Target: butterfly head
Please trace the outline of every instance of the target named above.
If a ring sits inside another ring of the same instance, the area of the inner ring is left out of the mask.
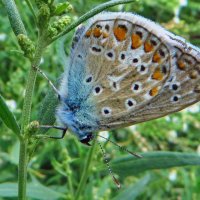
[[[89,143],[94,137],[92,133],[88,133],[85,137],[80,140],[80,142],[86,145],[91,146],[91,144]]]

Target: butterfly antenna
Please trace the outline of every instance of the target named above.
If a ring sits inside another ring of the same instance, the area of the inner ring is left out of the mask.
[[[118,189],[122,188],[121,187],[121,184],[120,183],[117,179],[117,177],[116,179],[112,171],[108,161],[106,157],[105,151],[104,151],[102,146],[100,142],[97,140],[98,143],[102,152],[104,158],[104,162],[105,161],[109,172],[113,179],[113,180],[115,183]]]
[[[109,139],[104,137],[105,136],[97,135],[100,137],[110,142],[116,146],[120,149],[127,152],[128,153],[138,158],[142,158],[142,156],[136,153],[130,151],[124,147],[121,146],[113,141]]]
[[[36,67],[34,67],[36,71],[37,70],[48,82],[48,83],[52,88],[57,95],[60,96],[59,92],[52,82],[51,81],[42,70]]]

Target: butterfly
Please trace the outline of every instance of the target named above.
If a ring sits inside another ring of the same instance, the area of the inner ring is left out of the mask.
[[[157,24],[141,16],[135,14],[123,12],[103,12],[92,18],[86,26],[82,26],[78,28],[73,39],[69,66],[65,69],[59,91],[60,104],[56,114],[58,119],[63,125],[71,130],[79,139],[83,143],[88,145],[93,136],[93,132],[105,130],[110,130],[135,124],[162,117],[169,114],[179,111],[199,101],[200,99],[200,49],[185,41],[186,40],[169,32]]]

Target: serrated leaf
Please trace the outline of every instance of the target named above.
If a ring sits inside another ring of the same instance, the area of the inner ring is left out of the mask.
[[[0,116],[1,120],[5,123],[7,127],[11,129],[12,131],[18,135],[20,134],[20,129],[18,124],[12,112],[11,112],[6,104],[6,103],[2,96],[0,94]]]
[[[200,156],[197,154],[193,153],[189,153],[169,152],[150,152],[148,153],[144,153],[140,154],[144,157],[140,158],[136,158],[132,156],[124,156],[116,159],[110,163],[111,166],[114,173],[119,174],[117,175],[125,177],[127,176],[136,175],[147,170],[158,169],[164,169],[174,167],[186,166],[191,165],[200,165]]]

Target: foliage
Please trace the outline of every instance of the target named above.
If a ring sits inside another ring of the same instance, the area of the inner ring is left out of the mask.
[[[122,186],[122,190],[117,190],[106,168],[100,149],[95,145],[90,167],[87,172],[88,178],[81,193],[80,199],[96,200],[121,199],[176,199],[195,200],[200,199],[200,166],[186,167],[184,165],[199,165],[197,153],[200,152],[200,141],[199,137],[200,121],[200,108],[198,104],[178,113],[159,119],[122,129],[111,131],[109,135],[112,140],[134,152],[147,152],[142,154],[144,158],[138,160],[128,156],[126,152],[121,151],[110,143],[104,141],[103,146],[106,152],[107,159],[111,161],[113,172],[118,175]],[[0,96],[0,117],[11,118],[14,125],[0,121],[0,168],[1,172],[0,181],[0,200],[9,197],[13,199],[17,198],[18,159],[19,155],[18,124],[22,122],[23,101],[25,96],[25,87],[30,66],[30,61],[25,58],[11,27],[3,4],[0,0],[0,75],[0,91],[12,113],[7,109]],[[87,162],[88,153],[91,149],[80,144],[72,134],[68,133],[65,139],[59,141],[50,139],[38,140],[32,139],[28,146],[29,161],[28,166],[28,185],[27,194],[30,199],[75,199],[74,195],[79,187],[84,167]],[[159,0],[155,1],[147,0],[142,0],[126,5],[120,5],[110,8],[111,11],[120,11],[135,12],[155,21],[177,34],[184,37],[196,46],[200,45],[200,24],[199,20],[200,12],[200,3],[196,0],[190,0],[187,6],[180,6],[180,0]],[[51,44],[44,53],[40,67],[54,83],[58,82],[68,59],[73,32],[69,32],[66,36]],[[38,120],[43,124],[53,124],[55,119],[52,113],[56,106],[56,97],[50,89],[46,80],[38,75],[32,102],[31,121]],[[73,8],[68,10],[68,4],[64,1],[54,0],[59,6],[51,12],[59,16],[67,13],[73,21],[96,6],[108,1],[102,0],[79,0],[69,1]],[[31,41],[36,41],[37,33],[35,16],[26,1],[15,0],[16,4],[28,34],[28,44],[31,50],[25,55],[32,60],[35,49]],[[60,131],[51,130],[46,134],[53,135],[60,135]],[[42,5],[37,5],[32,0],[33,4],[33,10],[38,10]],[[63,60],[62,46],[64,46],[67,58]],[[51,29],[52,36],[57,35],[57,31]],[[6,125],[13,128],[14,134]],[[52,28],[57,28],[57,24],[53,24]],[[43,135],[45,129],[38,133]],[[50,15],[46,12],[47,21]],[[173,166],[183,166],[178,168]]]

